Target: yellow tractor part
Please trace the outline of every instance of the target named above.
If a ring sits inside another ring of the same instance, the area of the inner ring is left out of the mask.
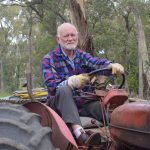
[[[46,90],[43,88],[37,88],[32,90],[33,95],[35,98],[46,97],[48,95],[47,90]],[[22,99],[29,99],[30,98],[28,93],[25,89],[25,91],[16,91],[14,92],[14,96],[19,97]]]

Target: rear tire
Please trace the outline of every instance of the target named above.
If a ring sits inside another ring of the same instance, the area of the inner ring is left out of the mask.
[[[51,129],[52,128],[46,127],[42,127],[42,125],[40,123],[40,119],[39,115],[36,114],[31,112],[24,107],[20,105],[10,104],[0,104],[0,149],[5,150],[56,150],[56,149],[53,145],[50,139]]]

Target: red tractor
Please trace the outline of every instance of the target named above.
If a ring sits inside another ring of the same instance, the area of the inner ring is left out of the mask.
[[[100,132],[101,136],[101,142],[99,145],[87,146],[78,146],[72,134],[69,129],[64,122],[59,116],[56,112],[42,102],[36,101],[27,102],[23,105],[4,103],[0,105],[0,149],[5,150],[52,150],[56,149],[65,150],[88,150],[86,149],[93,150],[150,150],[150,141],[149,143],[150,135],[150,104],[147,102],[140,103],[138,102],[129,102],[128,97],[128,93],[123,87],[125,81],[125,77],[123,74],[117,82],[114,76],[102,83],[94,81],[91,85],[94,89],[95,92],[89,93],[80,92],[79,96],[89,100],[99,99],[99,103],[102,107],[103,116],[107,116],[107,120],[105,118],[103,124],[92,118],[81,117],[81,121],[85,130],[91,130],[95,132]],[[88,74],[91,76],[100,75],[102,71],[107,71],[107,69],[99,69]],[[117,87],[118,82],[122,84]]]

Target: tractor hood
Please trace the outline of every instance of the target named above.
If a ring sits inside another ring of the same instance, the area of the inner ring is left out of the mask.
[[[143,149],[150,149],[150,140],[149,142],[150,136],[150,103],[148,102],[131,102],[133,103],[128,103],[118,107],[112,112],[110,120],[110,131],[111,135],[115,140],[116,141],[135,147]]]

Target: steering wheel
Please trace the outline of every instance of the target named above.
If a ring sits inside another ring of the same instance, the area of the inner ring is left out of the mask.
[[[97,84],[96,87],[104,86],[102,87],[107,88],[110,83],[114,85],[111,86],[116,85],[117,85],[117,82],[120,82],[118,84],[120,85],[116,87],[119,89],[120,89],[124,86],[125,82],[125,74],[120,74],[119,76],[115,76],[111,74],[112,75],[108,76],[104,75],[104,72],[107,73],[105,72],[110,73],[111,71],[111,69],[109,68],[105,68],[101,69],[97,69],[93,71],[92,71],[89,73],[88,74],[91,78],[95,76],[100,75],[108,77],[107,81],[106,79],[105,82],[101,83],[95,83]]]

